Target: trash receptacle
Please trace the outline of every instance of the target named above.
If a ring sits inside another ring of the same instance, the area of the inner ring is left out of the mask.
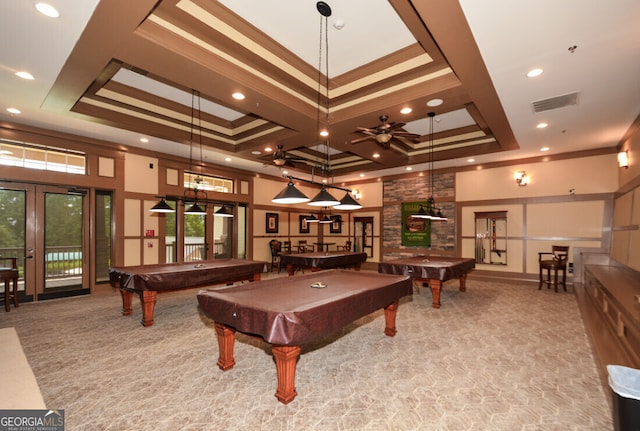
[[[613,415],[614,429],[617,431],[632,431],[640,430],[640,370],[618,365],[607,365],[607,369],[609,376],[609,384],[613,392]]]

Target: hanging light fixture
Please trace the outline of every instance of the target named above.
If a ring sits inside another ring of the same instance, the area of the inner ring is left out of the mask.
[[[317,128],[319,135],[324,141],[326,152],[326,165],[323,160],[321,168],[323,175],[331,175],[329,144],[330,140],[329,127],[329,103],[330,97],[329,92],[328,18],[332,13],[331,7],[325,1],[318,1],[315,6],[320,14],[320,29],[317,100]],[[288,176],[289,180],[288,186],[272,199],[273,203],[291,204],[308,202],[309,206],[332,207],[345,210],[358,209],[363,207],[349,195],[350,190],[335,186],[331,184],[322,184],[320,192],[311,200],[294,186],[292,181],[293,177]],[[329,193],[328,188],[345,190],[346,194],[340,201]],[[325,92],[324,99],[326,103],[324,119],[321,123],[323,87]],[[314,181],[315,165],[312,171],[312,181],[297,178],[295,179],[316,185],[321,183]],[[323,35],[324,37],[324,61],[325,69],[324,76],[325,82],[323,86]]]
[[[333,222],[333,221],[326,213],[321,220],[320,219],[319,223],[324,224],[328,224]]]
[[[214,212],[214,216],[229,218],[231,218],[234,216],[233,211],[233,207],[229,205],[225,204],[223,204],[221,208]]]
[[[289,177],[289,181],[286,187],[272,199],[272,203],[287,204],[291,204],[304,203],[309,201],[309,198],[302,192],[296,188],[292,181],[292,177]]]
[[[325,186],[323,185],[320,191],[312,200],[308,202],[308,205],[313,206],[318,206],[322,207],[335,206],[341,203],[328,192],[326,190]]]
[[[198,137],[200,156],[200,165],[202,165],[202,134],[201,121],[200,94],[195,88],[192,92],[191,117],[190,134],[190,149],[189,172],[189,177],[195,184],[184,192],[184,201],[187,202],[193,200],[193,205],[185,211],[185,214],[194,215],[206,214],[206,209],[201,207],[198,203],[199,197],[202,201],[207,199],[207,195],[205,191],[198,188],[203,178],[198,174],[194,179],[193,174],[193,151],[195,122],[197,112],[197,121]],[[191,185],[191,181],[188,183]]]
[[[305,219],[307,222],[308,223],[316,223],[320,221],[313,213],[311,215],[306,217]]]
[[[346,192],[344,197],[341,199],[339,204],[334,206],[334,208],[344,210],[352,210],[361,209],[362,207],[350,194],[349,192]]]
[[[427,200],[427,209],[426,211],[422,205],[418,212],[412,215],[412,217],[426,219],[433,221],[446,221],[447,217],[443,214],[441,209],[437,207],[433,196],[434,184],[434,123],[435,112],[429,112],[428,114],[430,126],[429,139],[429,152],[430,156],[429,165],[429,197]]]
[[[163,197],[159,202],[154,205],[150,210],[151,212],[162,213],[170,213],[175,212],[175,209],[170,206],[165,200]]]

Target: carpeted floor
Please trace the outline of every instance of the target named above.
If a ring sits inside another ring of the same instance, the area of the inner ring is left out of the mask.
[[[24,304],[8,313],[0,312],[0,327],[15,327],[41,389],[47,408],[65,409],[67,430],[159,431],[166,430],[612,430],[611,410],[601,385],[573,293],[538,291],[536,287],[479,281],[469,277],[466,292],[459,292],[457,280],[445,284],[441,310],[431,308],[431,293],[424,289],[401,302],[397,319],[398,335],[386,338],[382,310],[357,321],[321,343],[303,347],[296,374],[297,399],[285,407],[275,399],[276,369],[268,345],[257,339],[238,334],[235,349],[236,367],[223,373],[216,365],[218,349],[212,322],[198,312],[196,296],[198,289],[159,295],[154,326],[145,328],[140,325],[141,309],[135,298],[133,316],[120,316],[120,293]]]

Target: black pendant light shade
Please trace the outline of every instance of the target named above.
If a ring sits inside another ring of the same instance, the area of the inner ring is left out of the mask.
[[[349,193],[350,192],[346,192],[345,196],[341,199],[339,204],[333,207],[342,210],[354,210],[362,208],[362,205],[359,204]]]
[[[320,221],[314,214],[310,214],[312,215],[306,217],[305,219],[307,222],[308,223],[316,223]]]
[[[194,202],[194,203],[191,207],[186,210],[185,209],[185,214],[194,215],[199,215],[206,214],[206,210],[199,206],[197,202]]]
[[[332,223],[333,221],[329,216],[325,214],[322,219],[321,219],[319,223],[324,224]]]
[[[321,191],[307,204],[313,206],[320,206],[322,207],[335,206],[341,203],[329,193],[326,190],[323,184]]]
[[[152,212],[163,213],[170,213],[175,212],[175,209],[174,209],[166,202],[164,198],[163,198],[149,210]]]
[[[233,213],[233,208],[227,205],[223,205],[221,208],[214,212],[214,216],[230,218],[234,216]]]
[[[308,197],[294,186],[294,185],[291,179],[287,186],[271,200],[273,203],[286,204],[291,204],[304,203],[309,201]]]

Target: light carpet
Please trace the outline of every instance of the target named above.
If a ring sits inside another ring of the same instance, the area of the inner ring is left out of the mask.
[[[285,406],[276,400],[276,368],[267,343],[238,333],[235,348],[236,367],[223,373],[216,365],[218,350],[213,323],[198,311],[196,289],[158,295],[154,326],[145,328],[140,325],[141,309],[135,298],[133,316],[121,317],[119,293],[24,304],[8,313],[0,313],[0,327],[15,327],[49,409],[65,409],[66,430],[150,430],[498,430],[612,430],[611,414],[573,294],[541,290],[530,284],[519,285],[476,280],[468,278],[466,292],[459,292],[457,280],[444,284],[441,309],[432,309],[430,291],[426,288],[402,301],[397,314],[397,336],[385,337],[382,309],[357,321],[322,342],[303,347],[296,374],[297,399]]]

